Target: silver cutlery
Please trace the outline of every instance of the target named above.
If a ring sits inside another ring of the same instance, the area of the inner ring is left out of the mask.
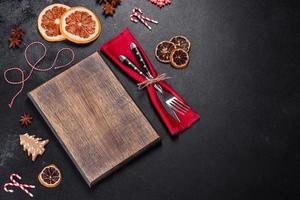
[[[169,106],[174,110],[179,113],[183,115],[191,108],[174,96],[169,93],[165,92],[161,89],[162,93],[162,94],[166,94],[168,95],[164,95],[166,99],[165,103]],[[131,49],[140,65],[142,65],[143,68],[148,76],[148,77],[153,78],[152,74],[150,73],[147,65],[142,55],[137,47],[135,43],[131,43],[130,46]]]
[[[182,115],[185,115],[191,108],[172,94],[168,92],[163,90],[159,84],[154,84],[155,89],[160,92],[159,99],[160,97],[161,102],[165,102],[164,103],[163,105],[168,112],[170,114],[179,122],[181,121],[180,120],[177,114],[178,113]],[[142,69],[141,69],[136,66],[127,58],[123,55],[120,55],[119,58],[121,62],[130,67],[141,75],[147,79],[149,79],[153,78],[153,77],[149,71],[149,69],[142,55],[137,47],[134,43],[130,43],[130,47],[137,60],[140,65],[142,65]]]
[[[141,69],[136,66],[126,57],[124,55],[120,55],[119,58],[121,62],[130,67],[137,72],[142,76],[147,79],[149,79],[151,78],[147,76],[147,74],[146,76],[142,70],[141,72]],[[158,84],[154,84],[155,89],[156,89],[161,93],[162,93],[162,89]]]
[[[146,63],[145,62],[143,57],[139,50],[135,44],[136,43],[131,43],[130,46],[131,49],[138,62],[142,67],[149,78],[153,78],[152,74],[150,73]]]
[[[191,108],[189,106],[185,104],[177,98],[175,96],[171,95],[173,97],[167,98],[169,99],[165,101],[166,104],[170,106],[172,110],[174,110],[182,115],[186,114]]]

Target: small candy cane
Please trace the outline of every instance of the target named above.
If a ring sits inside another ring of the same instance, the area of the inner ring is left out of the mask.
[[[65,67],[73,62],[75,56],[73,50],[69,48],[63,48],[58,51],[54,60],[51,66],[47,68],[43,69],[42,68],[38,68],[38,64],[44,59],[47,53],[47,49],[45,45],[41,42],[36,41],[38,42],[33,42],[27,46],[24,52],[24,56],[27,63],[27,65],[31,67],[31,69],[26,78],[25,77],[24,72],[21,68],[17,67],[13,67],[8,69],[4,71],[4,78],[6,82],[12,85],[21,85],[21,87],[17,93],[13,96],[9,104],[8,104],[11,109],[16,98],[22,91],[24,87],[25,83],[31,76],[33,72],[33,71],[37,71],[44,72],[51,70],[54,66],[54,69],[59,69]],[[35,63],[31,63],[28,58],[28,49],[34,45],[38,45],[42,46],[44,51],[42,55]],[[72,56],[71,60],[67,63],[63,65],[56,66],[59,56],[63,51],[67,51],[71,52]],[[16,71],[20,72],[21,76],[21,80],[19,81],[12,81],[7,78],[7,73],[11,71]]]
[[[35,188],[35,186],[34,185],[22,184],[18,183],[14,178],[15,177],[20,180],[21,180],[21,176],[18,175],[18,174],[12,173],[14,174],[11,174],[10,178],[11,182],[10,183],[6,183],[4,186],[5,193],[6,192],[12,193],[15,191],[11,189],[8,189],[8,186],[13,186],[18,187],[31,197],[33,197],[33,194],[29,192],[26,188]]]
[[[139,8],[135,7],[132,11],[132,14],[130,16],[130,20],[133,22],[137,23],[139,19],[148,29],[152,30],[151,26],[145,21],[151,22],[157,24],[158,24],[158,21],[156,21],[147,17],[141,15],[143,14],[142,10]]]

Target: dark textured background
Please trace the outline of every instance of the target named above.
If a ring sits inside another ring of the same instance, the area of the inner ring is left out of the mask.
[[[179,91],[201,116],[201,120],[177,138],[172,139],[150,105],[145,93],[137,91],[135,84],[109,62],[112,69],[162,137],[162,144],[141,156],[90,189],[25,94],[64,70],[53,70],[48,73],[35,72],[30,80],[26,83],[24,91],[17,99],[13,108],[9,109],[7,104],[19,87],[6,84],[2,77],[0,87],[0,128],[0,199],[26,199],[25,194],[17,189],[13,194],[5,193],[2,188],[4,183],[8,181],[10,173],[17,172],[21,174],[25,183],[34,183],[37,187],[33,192],[36,199],[106,199],[190,199],[217,200],[300,199],[300,139],[299,135],[300,95],[299,60],[300,46],[300,6],[297,0],[173,0],[172,5],[160,9],[144,0],[124,0],[113,18],[104,18],[101,14],[101,7],[95,4],[94,0],[60,1],[71,6],[82,5],[89,7],[99,16],[103,26],[103,32],[100,38],[90,45],[80,46],[65,42],[45,44],[49,47],[49,53],[43,66],[47,67],[60,47],[72,47],[77,55],[74,64],[97,50],[100,45],[128,26],[134,35],[142,45],[159,72],[166,72],[175,79],[167,81]],[[0,0],[0,61],[1,73],[8,67],[16,65],[28,70],[23,57],[24,46],[19,49],[8,49],[7,42],[10,28],[14,25],[20,25],[27,33],[24,38],[26,44],[36,40],[43,41],[36,28],[37,15],[47,5],[58,1]],[[178,34],[184,34],[192,40],[191,60],[188,68],[181,71],[174,70],[168,65],[159,63],[154,56],[154,49],[157,43]],[[25,131],[51,140],[44,154],[33,164],[20,147],[18,136]],[[57,164],[63,172],[63,182],[57,189],[46,189],[40,186],[36,178],[42,167],[51,163]],[[134,24],[129,21],[129,14],[134,6],[140,6],[146,14],[161,22],[150,31],[140,24]],[[21,127],[18,122],[20,115],[28,111],[34,118],[33,124],[27,128]],[[38,55],[39,51],[34,51],[33,54]],[[10,78],[19,78],[16,74]]]

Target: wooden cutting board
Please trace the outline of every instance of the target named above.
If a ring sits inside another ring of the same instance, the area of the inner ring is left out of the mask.
[[[68,154],[90,187],[97,181],[108,174],[127,161],[146,149],[159,140],[159,137],[148,121],[121,84],[117,79],[98,53],[97,52],[30,92],[28,95]]]

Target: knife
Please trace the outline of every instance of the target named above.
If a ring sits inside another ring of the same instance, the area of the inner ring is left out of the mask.
[[[136,59],[142,67],[142,68],[144,72],[149,78],[153,78],[152,74],[151,74],[147,65],[144,58],[143,57],[141,53],[137,47],[135,43],[131,43],[130,46],[131,49]],[[159,84],[155,84],[157,85],[158,88],[159,86],[159,91],[162,92],[163,90]]]
[[[146,75],[142,70],[141,72],[141,69],[136,66],[126,57],[124,55],[120,55],[119,58],[121,62],[130,67],[137,72],[142,76],[148,80],[149,79],[151,79],[147,76]],[[154,86],[161,94],[162,92],[162,91],[161,87],[156,84],[154,84]]]
[[[130,47],[133,53],[136,58],[136,59],[142,67],[145,72],[149,78],[153,78],[152,74],[151,74],[145,61],[142,55],[139,50],[135,44],[136,43],[132,43],[131,42]]]

